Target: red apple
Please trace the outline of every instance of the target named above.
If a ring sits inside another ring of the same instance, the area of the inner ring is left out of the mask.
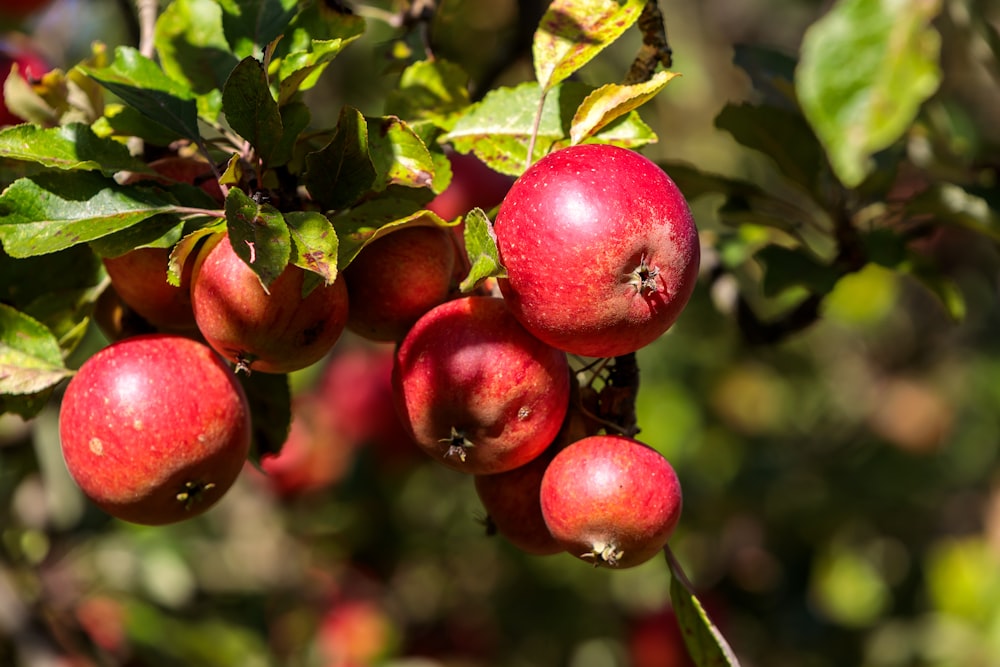
[[[154,525],[179,521],[201,514],[215,504],[234,483],[247,457],[251,436],[250,413],[246,397],[230,368],[206,345],[181,336],[151,334],[120,340],[89,357],[68,384],[61,406],[59,424],[63,455],[69,472],[88,498],[111,515],[130,522]]]
[[[418,445],[434,459],[451,468],[473,474],[498,473],[523,465],[541,453],[554,439],[566,414],[569,395],[569,369],[565,355],[530,335],[511,314],[501,298],[468,296],[443,303],[422,316],[399,346],[393,371],[394,394],[399,415]]]
[[[380,465],[388,468],[407,467],[422,455],[403,425],[396,411],[393,395],[392,374],[395,347],[391,345],[375,345],[360,344],[350,346],[331,356],[323,370],[314,391],[324,410],[330,414],[334,427],[351,445],[371,447]]]
[[[616,435],[595,435],[579,440],[559,452],[547,468],[541,484],[540,495],[542,512],[549,530],[570,554],[599,566],[626,568],[645,562],[657,554],[665,545],[680,518],[682,503],[681,487],[675,471],[667,460],[655,450],[633,439]]]
[[[456,248],[449,231],[438,226],[413,226],[394,231],[366,246],[343,272],[351,306],[347,324],[348,328],[362,337],[375,341],[400,341],[421,315],[449,298],[453,286],[456,256]]]
[[[167,332],[195,332],[197,328],[191,304],[190,286],[193,263],[188,263],[182,273],[181,284],[177,287],[167,282],[168,264],[170,249],[149,247],[136,249],[116,257],[103,257],[103,262],[114,289],[123,302],[157,329]]]
[[[533,555],[549,555],[562,552],[563,546],[554,539],[545,522],[540,505],[540,488],[544,473],[555,452],[555,448],[551,447],[540,455],[522,466],[504,472],[488,475],[476,475],[474,484],[477,494],[492,524],[498,533],[520,550]]]
[[[594,144],[576,146],[553,152],[532,165],[514,184],[498,211],[494,227],[502,265],[507,275],[498,284],[513,313],[530,332],[551,345],[571,353],[595,357],[617,356],[632,352],[652,342],[674,323],[694,290],[699,264],[699,241],[693,218],[683,195],[659,166],[636,152],[614,146]]]
[[[208,195],[221,204],[225,202],[225,197],[211,164],[198,157],[183,155],[170,155],[150,162],[148,166],[155,171],[158,176],[133,172],[123,179],[123,183],[140,183],[145,180],[150,180],[167,185],[174,183],[184,183],[198,186]]]
[[[212,347],[243,370],[273,373],[286,373],[306,367],[319,360],[332,348],[344,330],[348,315],[348,295],[341,275],[330,285],[318,285],[303,298],[302,293],[306,271],[290,263],[269,288],[270,293],[265,291],[256,274],[233,250],[227,234],[214,244],[202,249],[194,266],[191,291],[192,306],[199,330]]]
[[[688,654],[681,629],[675,613],[669,606],[662,609],[639,616],[630,621],[627,636],[627,648],[630,659],[630,664],[634,667],[696,667]]]
[[[52,65],[41,54],[36,51],[26,39],[11,40],[0,40],[0,93],[3,89],[3,86],[11,72],[14,64],[17,64],[19,75],[30,81],[37,80],[52,69]],[[23,119],[11,113],[0,98],[0,127],[22,123]],[[1,14],[8,9],[6,0],[0,10]],[[12,11],[18,7],[11,7]]]
[[[323,667],[361,667],[382,663],[395,647],[397,640],[394,623],[386,610],[377,601],[361,598],[335,600],[321,618],[316,641]]]

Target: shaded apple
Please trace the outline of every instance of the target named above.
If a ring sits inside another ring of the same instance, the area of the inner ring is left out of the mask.
[[[530,335],[510,313],[502,299],[482,296],[468,296],[449,301],[431,310],[419,320],[399,346],[393,371],[394,395],[399,415],[418,445],[434,459],[451,468],[473,474],[497,473],[523,465],[541,453],[554,439],[566,414],[569,394],[569,369],[565,355]]]
[[[208,346],[184,337],[164,334],[148,334],[118,341],[90,356],[69,382],[61,406],[59,423],[62,451],[69,472],[86,496],[108,513],[123,520],[150,525],[171,523],[199,515],[216,503],[235,481],[248,455],[251,433],[249,405],[231,369]]]
[[[366,246],[344,270],[343,274],[351,304],[347,327],[359,335],[372,341],[399,342],[422,314],[448,299],[453,287],[455,274],[456,248],[449,231],[443,227],[422,225],[403,228],[385,235]]]
[[[331,285],[320,284],[303,296],[303,285],[307,271],[290,263],[266,291],[255,272],[233,251],[228,235],[224,236],[201,250],[194,267],[191,291],[192,307],[199,330],[210,345],[242,370],[272,373],[287,373],[309,366],[327,354],[342,334],[348,317],[348,294],[341,274]]]
[[[464,154],[449,150],[446,154],[451,166],[452,178],[447,188],[425,207],[446,220],[452,220],[465,215],[474,208],[480,208],[487,212],[501,203],[514,181],[512,177],[496,172],[472,154]]]
[[[514,184],[497,213],[494,228],[501,261],[507,276],[498,280],[500,288],[515,316],[530,332],[551,345],[571,353],[594,357],[618,356],[640,349],[662,335],[677,319],[695,287],[699,263],[699,241],[692,214],[681,192],[661,168],[637,152],[609,145],[589,144],[558,150],[535,162]]]
[[[541,508],[548,528],[568,553],[597,566],[625,568],[644,563],[662,550],[679,520],[682,507],[681,487],[673,467],[660,453],[641,442],[619,435],[597,435],[584,438],[561,450],[547,467],[540,489]]]
[[[190,289],[193,262],[188,262],[183,269],[179,286],[171,285],[167,280],[170,248],[146,247],[136,249],[115,257],[103,257],[102,261],[115,291],[122,301],[149,323],[161,331],[178,333],[198,331],[192,308]]]

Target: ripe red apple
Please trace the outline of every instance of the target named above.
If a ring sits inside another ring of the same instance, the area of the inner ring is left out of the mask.
[[[323,658],[323,667],[362,667],[366,665],[382,664],[396,646],[398,637],[392,618],[380,602],[362,597],[335,599],[321,617],[316,639],[317,651]]]
[[[388,469],[406,468],[423,456],[397,415],[393,395],[392,380],[395,346],[386,344],[357,344],[348,346],[331,356],[318,379],[314,392],[339,433],[354,446],[370,447],[381,467]]]
[[[682,507],[681,487],[673,467],[661,454],[648,446],[633,439],[616,435],[595,435],[579,440],[559,452],[547,468],[541,484],[540,496],[542,512],[549,530],[570,554],[599,566],[626,568],[641,564],[654,556],[663,548],[679,520]]]
[[[508,275],[498,283],[513,313],[529,331],[554,347],[583,356],[608,357],[630,353],[652,342],[674,323],[694,290],[700,257],[697,231],[689,207],[675,184],[656,164],[632,150],[593,143],[554,151],[531,166],[514,184],[498,211],[494,227],[502,265]]]
[[[499,534],[520,550],[533,555],[549,555],[562,552],[563,546],[554,539],[546,524],[541,511],[540,500],[541,481],[548,465],[555,453],[555,448],[550,446],[544,452],[527,463],[511,470],[489,475],[476,475],[474,479],[475,490],[487,513],[489,520]]]
[[[630,659],[630,664],[634,667],[695,667],[695,664],[689,656],[678,620],[672,608],[666,607],[655,611],[646,613],[630,620],[626,638],[626,645]]]
[[[167,332],[195,332],[197,328],[191,304],[190,286],[193,263],[189,262],[183,269],[180,286],[174,286],[167,282],[168,264],[170,249],[149,247],[135,249],[119,256],[101,258],[114,289],[123,302],[157,329]]]
[[[347,324],[348,328],[362,337],[375,341],[400,341],[421,315],[450,297],[455,270],[456,249],[449,230],[435,226],[413,226],[389,233],[366,246],[343,272],[351,306]]]
[[[233,250],[227,234],[214,244],[202,249],[194,266],[191,291],[192,306],[199,330],[212,347],[243,370],[273,373],[286,373],[306,367],[319,360],[332,348],[343,332],[348,315],[348,295],[341,275],[330,285],[319,285],[303,298],[302,293],[305,270],[290,263],[269,288],[270,293],[265,291],[256,274]]]
[[[11,72],[14,64],[16,64],[20,75],[30,81],[39,79],[52,69],[52,65],[41,54],[36,51],[26,39],[5,39],[0,41],[0,99],[2,96],[3,86]],[[11,113],[1,99],[0,100],[0,127],[22,123],[23,119]],[[6,0],[0,13],[8,9]],[[19,8],[15,6],[9,9],[15,10]]]
[[[565,355],[530,335],[516,320],[499,297],[467,296],[440,304],[420,318],[399,346],[393,371],[394,394],[399,415],[419,446],[436,460],[452,468],[473,474],[495,474],[523,465],[541,453],[555,438],[567,409],[569,394],[569,370]]]
[[[110,515],[130,522],[153,525],[171,523],[201,514],[217,502],[235,481],[247,457],[251,436],[250,413],[246,397],[230,368],[208,346],[184,337],[164,334],[151,334],[125,339],[102,349],[87,359],[69,383],[62,402],[59,421],[62,450],[68,470],[86,496]]]

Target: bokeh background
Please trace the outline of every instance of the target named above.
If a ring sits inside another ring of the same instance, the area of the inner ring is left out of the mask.
[[[731,311],[737,289],[763,313],[781,310],[795,294],[765,298],[751,252],[772,240],[773,229],[722,224],[716,197],[692,200],[705,243],[705,275],[687,311],[669,334],[640,352],[639,437],[670,457],[685,487],[685,512],[671,545],[744,665],[763,667],[992,667],[1000,664],[1000,312],[997,302],[999,257],[995,244],[972,232],[948,228],[921,241],[964,296],[967,316],[957,322],[925,287],[889,269],[872,266],[843,278],[824,300],[817,323],[768,345],[748,344]],[[345,336],[327,361],[293,376],[297,418],[290,443],[305,461],[265,478],[251,468],[215,510],[182,525],[148,529],[114,521],[87,504],[67,476],[59,454],[56,401],[30,423],[0,417],[0,665],[65,665],[406,667],[666,667],[686,665],[669,607],[669,572],[661,559],[621,572],[594,569],[566,555],[533,558],[488,535],[471,481],[423,458],[395,430],[385,406],[388,350]],[[641,111],[660,139],[644,153],[666,164],[681,163],[778,189],[782,185],[766,156],[746,150],[713,123],[725,104],[754,98],[748,76],[732,63],[736,45],[764,46],[796,55],[804,32],[829,6],[801,0],[666,0],[661,3],[679,77]],[[997,161],[997,61],[982,34],[970,28],[970,15],[998,21],[997,3],[944,0],[941,17],[943,84],[921,117],[954,152]],[[531,78],[530,35],[543,7],[537,2],[444,0],[431,32],[436,54],[466,66],[478,92]],[[315,123],[333,125],[343,103],[377,115],[398,71],[393,55],[420,45],[379,21],[380,12],[398,10],[389,2],[351,3],[369,18],[369,33],[336,60],[310,95]],[[91,42],[135,43],[127,1],[55,0],[45,12],[5,27],[30,35],[55,64],[69,65],[88,54]],[[640,36],[629,33],[579,75],[595,83],[619,80],[636,53]],[[106,342],[95,327],[77,354],[76,364]],[[725,281],[708,274],[720,264],[742,267]]]

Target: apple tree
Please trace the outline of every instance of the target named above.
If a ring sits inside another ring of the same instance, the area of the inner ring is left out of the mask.
[[[997,167],[998,16],[983,3],[840,0],[830,4],[767,2],[758,10],[653,0],[450,1],[218,0],[21,2],[0,7],[0,75],[0,517],[0,663],[90,665],[698,665],[989,664],[1000,659],[993,633],[1000,618],[997,458]],[[52,35],[74,35],[57,50]]]

